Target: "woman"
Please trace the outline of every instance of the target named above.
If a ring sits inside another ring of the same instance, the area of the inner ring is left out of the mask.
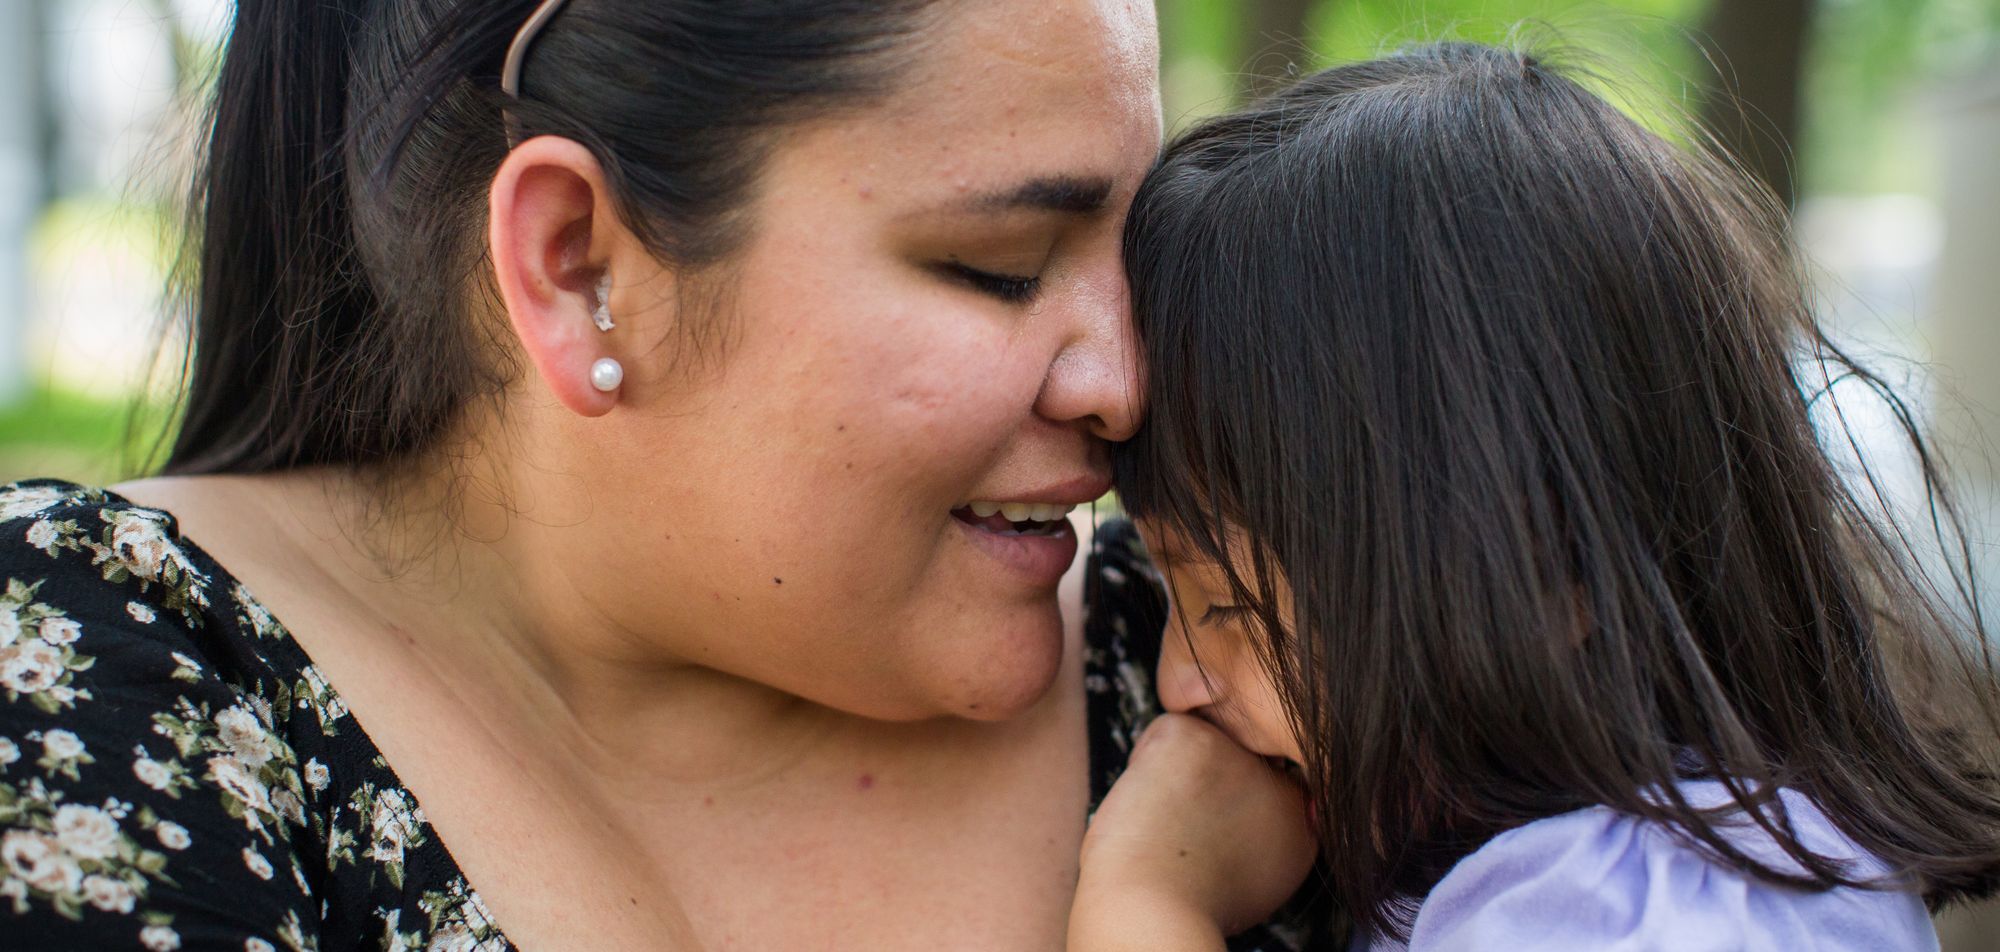
[[[1060,620],[1055,590],[1076,546],[1063,515],[1107,490],[1106,441],[1128,436],[1138,411],[1119,257],[1121,217],[1159,141],[1154,14],[1135,0],[529,2],[276,0],[242,4],[221,71],[203,190],[190,393],[165,475],[102,492],[39,482],[0,495],[11,689],[0,705],[10,947],[59,948],[1050,948],[1060,943],[1090,794],[1085,769],[1111,739],[1087,734],[1083,649]]]

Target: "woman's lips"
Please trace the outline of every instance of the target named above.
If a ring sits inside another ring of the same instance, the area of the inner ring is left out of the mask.
[[[1074,560],[1078,546],[1077,535],[1066,520],[1058,520],[1024,532],[999,515],[981,518],[963,510],[953,512],[954,521],[973,545],[1034,586],[1052,588],[1057,584]]]

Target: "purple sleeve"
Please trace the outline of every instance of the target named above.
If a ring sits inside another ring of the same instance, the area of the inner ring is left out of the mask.
[[[1919,895],[1911,890],[1842,888],[1816,892],[1777,885],[1710,861],[1658,825],[1599,807],[1545,819],[1505,833],[1459,863],[1423,901],[1406,952],[1578,952],[1670,950],[1677,952],[1895,952],[1938,949],[1938,940]],[[1815,852],[1852,861],[1858,874],[1880,878],[1887,870],[1839,833],[1805,798],[1786,790],[1783,795],[1798,835]],[[1771,864],[1797,869],[1759,829],[1737,824],[1728,833],[1741,849]],[[1715,805],[1725,801],[1720,784],[1693,781],[1682,788],[1696,804]],[[1370,952],[1404,952],[1402,945],[1376,940]]]

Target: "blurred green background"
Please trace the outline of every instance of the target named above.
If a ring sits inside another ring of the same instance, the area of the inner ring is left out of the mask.
[[[1374,55],[1415,39],[1559,37],[1561,44],[1591,54],[1623,80],[1621,102],[1663,128],[1680,113],[1701,116],[1756,175],[1793,203],[1797,232],[1812,262],[1820,316],[1843,342],[1909,369],[1903,377],[1935,425],[1966,447],[1959,468],[1979,552],[1992,554],[2000,476],[1990,462],[2000,394],[2000,154],[2000,0],[1158,0],[1163,43],[1162,84],[1169,128],[1220,111],[1301,70]],[[190,177],[206,75],[226,35],[228,0],[8,0],[0,6],[0,482],[35,475],[104,483],[137,474],[172,421],[166,411],[178,369],[165,289],[176,251],[177,199]],[[1947,952],[2000,951],[2000,926],[1990,913],[1959,913],[1944,924]]]

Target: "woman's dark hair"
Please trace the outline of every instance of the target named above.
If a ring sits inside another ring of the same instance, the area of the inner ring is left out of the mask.
[[[173,473],[254,472],[317,464],[367,464],[400,459],[432,448],[469,402],[497,391],[512,371],[468,306],[484,288],[484,192],[508,147],[503,108],[527,137],[549,133],[582,142],[600,161],[627,224],[662,257],[689,268],[714,263],[743,238],[745,207],[777,128],[881,95],[897,76],[887,52],[909,40],[930,0],[571,0],[539,35],[528,54],[519,102],[497,90],[505,52],[537,0],[242,0],[220,69],[205,160],[194,198],[196,246],[185,281],[194,317],[184,415],[164,468]]]
[[[1202,123],[1173,143],[1136,198],[1125,244],[1149,386],[1149,420],[1117,453],[1117,482],[1128,510],[1186,535],[1198,553],[1227,565],[1224,530],[1241,530],[1252,554],[1228,573],[1299,732],[1320,824],[1327,889],[1363,924],[1395,934],[1450,865],[1501,831],[1596,803],[1667,825],[1715,861],[1806,888],[1861,884],[1860,874],[1799,842],[1771,788],[1795,788],[1934,903],[1991,893],[2000,882],[2000,789],[1991,770],[1997,719],[1991,662],[1965,575],[1926,574],[1899,530],[1828,461],[1811,413],[1834,368],[1890,402],[1922,463],[1939,539],[1957,522],[1907,407],[1817,330],[1776,204],[1707,149],[1672,145],[1533,55],[1449,42],[1313,75],[1239,113]],[[1674,785],[1690,776],[1716,777],[1798,865],[1781,869],[1749,857]],[[1293,625],[1281,625],[1277,578],[1289,584]],[[1962,543],[1944,563],[1966,570]]]

